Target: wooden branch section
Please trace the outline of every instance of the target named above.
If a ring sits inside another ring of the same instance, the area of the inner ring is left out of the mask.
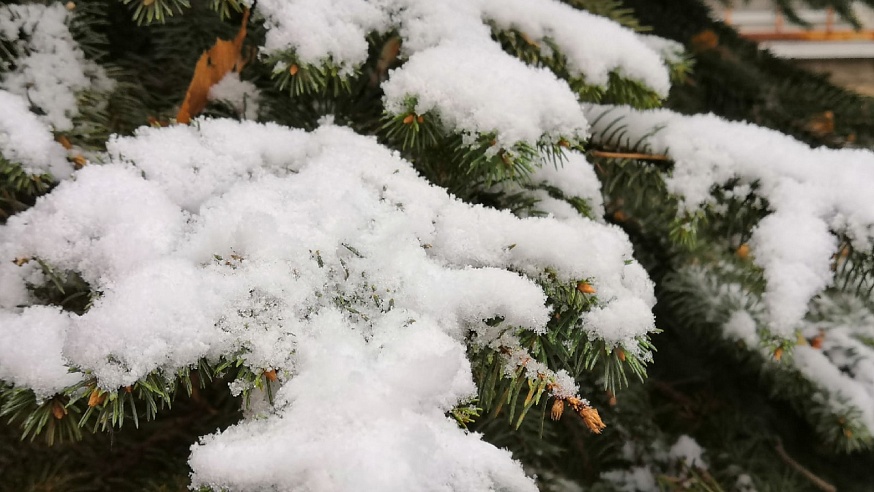
[[[778,440],[775,449],[778,455],[785,463],[797,471],[819,489],[824,492],[837,492],[836,487],[817,476],[791,457],[785,450],[780,440]]]
[[[613,152],[594,150],[589,153],[596,157],[606,158],[623,159],[652,160],[650,161],[669,161],[673,159],[665,155],[655,154],[633,153]]]
[[[819,30],[791,31],[743,32],[741,35],[746,38],[751,40],[760,42],[765,41],[870,41],[874,40],[874,30],[869,29],[856,31],[850,30],[831,31],[827,29],[817,29]]]

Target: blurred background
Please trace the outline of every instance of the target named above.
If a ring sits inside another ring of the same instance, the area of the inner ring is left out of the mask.
[[[727,2],[708,0],[715,18],[733,26],[746,38],[758,42],[777,56],[793,60],[799,66],[828,76],[832,83],[874,97],[874,9],[859,2],[853,4],[852,9],[859,24],[859,29],[854,29],[852,23],[842,18],[831,8],[815,9],[803,6],[796,6],[795,14],[806,24],[798,25],[770,0],[758,0]]]

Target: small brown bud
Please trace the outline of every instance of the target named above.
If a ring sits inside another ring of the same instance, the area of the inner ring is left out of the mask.
[[[736,255],[741,259],[745,259],[744,260],[748,258],[750,253],[750,248],[748,244],[744,243],[739,246],[736,251]]]
[[[83,156],[80,154],[72,158],[72,160],[74,164],[75,169],[80,169],[84,167],[87,163],[87,159]]]
[[[590,284],[586,282],[579,282],[577,286],[577,289],[581,292],[585,294],[594,294],[596,293],[596,289]]]
[[[698,33],[691,38],[691,43],[694,51],[699,52],[710,50],[716,48],[719,44],[719,36],[713,31],[708,29]]]
[[[18,266],[22,266],[27,263],[32,259],[28,257],[21,257],[13,260],[14,263]]]
[[[101,405],[105,400],[106,394],[95,388],[91,393],[88,402],[88,407],[95,407]]]
[[[169,122],[166,120],[160,120],[157,118],[153,116],[148,116],[147,119],[148,124],[153,127],[165,127],[169,126]]]
[[[152,5],[155,1],[156,0],[143,0],[143,5],[148,7],[148,6]]]
[[[580,411],[584,405],[582,401],[579,399],[575,397],[569,397],[567,398],[566,399],[568,404],[576,411]]]
[[[816,349],[821,349],[823,344],[824,338],[824,333],[820,332],[817,336],[813,337],[810,341],[810,346]]]
[[[415,121],[415,117],[413,114],[409,114],[403,119],[403,123],[408,125],[413,123],[414,119]]]
[[[52,413],[55,419],[60,420],[68,413],[66,408],[64,406],[60,401],[55,400],[52,405]]]
[[[263,372],[264,375],[267,380],[273,382],[277,380],[277,375],[275,369],[271,369]]]
[[[64,149],[68,150],[72,148],[72,144],[69,140],[67,136],[63,135],[59,135],[56,137],[56,141],[61,144],[64,148]]]
[[[618,222],[623,222],[627,220],[628,218],[627,214],[621,210],[617,210],[613,215],[614,220]]]
[[[579,412],[580,416],[582,417],[585,424],[592,433],[600,434],[601,432],[606,426],[601,419],[596,408],[589,406],[584,406]]]
[[[132,393],[132,386],[125,386],[124,389],[125,392],[129,394]]]
[[[774,360],[779,361],[781,360],[783,353],[783,349],[782,347],[778,347],[773,351],[773,356]]]
[[[72,1],[68,1],[65,5],[65,8],[69,11],[71,11],[75,9],[76,8],[76,4]]]
[[[626,362],[626,354],[622,348],[616,348],[615,351],[619,360],[622,362]]]
[[[530,36],[523,32],[519,32],[520,37],[528,44],[531,46],[537,47],[538,43],[533,40]]]
[[[567,148],[570,146],[569,142],[563,138],[559,140],[558,145],[562,147]]]
[[[556,398],[553,403],[551,410],[551,416],[552,420],[556,420],[556,421],[560,419],[563,413],[564,409],[564,399]]]
[[[402,42],[400,36],[394,36],[387,41],[383,46],[377,65],[376,70],[378,72],[379,76],[377,80],[380,80],[386,73],[391,64],[396,60],[399,54]]]
[[[420,114],[417,118],[417,122],[421,124],[424,123],[424,117],[421,115]]]
[[[299,71],[299,66],[296,64],[292,64],[289,68],[289,72],[291,76],[295,76]]]

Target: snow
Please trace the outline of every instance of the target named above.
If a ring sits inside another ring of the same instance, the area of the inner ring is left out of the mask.
[[[626,470],[612,470],[601,474],[601,479],[610,482],[615,488],[615,490],[622,492],[655,492],[659,490],[655,475],[649,466],[636,466]]]
[[[367,59],[366,37],[370,32],[383,33],[396,29],[402,38],[401,56],[407,63],[391,72],[383,84],[387,112],[405,115],[409,101],[415,101],[415,113],[433,112],[448,131],[474,136],[495,134],[497,143],[508,150],[518,143],[556,142],[560,136],[585,139],[587,124],[569,86],[546,69],[528,66],[503,51],[492,37],[488,22],[504,29],[521,29],[536,42],[549,38],[565,52],[572,75],[594,85],[607,86],[611,72],[642,83],[664,97],[669,89],[669,75],[661,57],[632,31],[610,20],[572,8],[557,1],[453,0],[426,2],[410,0],[332,0],[328,2],[267,0],[258,4],[258,10],[266,17],[268,31],[263,53],[273,56],[293,52],[299,62],[318,65],[327,61],[339,66],[342,74],[349,74]]]
[[[654,324],[651,309],[655,302],[652,281],[640,281],[642,267],[637,263],[625,264],[633,255],[630,243],[618,227],[583,220],[564,222],[547,218],[527,218],[520,221],[507,211],[499,211],[476,206],[470,214],[468,207],[456,203],[449,207],[437,220],[438,233],[432,243],[432,250],[453,262],[484,266],[508,265],[533,277],[542,273],[545,265],[555,268],[561,280],[576,281],[592,276],[599,298],[609,301],[584,315],[584,329],[596,339],[604,339],[610,346],[623,345],[634,351],[634,339],[649,332]],[[549,237],[562,239],[555,241],[544,240]],[[511,223],[519,223],[518,228],[511,228]],[[619,264],[624,264],[623,268],[615,268]]]
[[[88,374],[106,391],[126,386],[157,370],[172,373],[199,361],[237,355],[256,373],[271,367],[281,375],[276,407],[262,406],[233,428],[204,438],[191,452],[194,482],[235,490],[271,487],[357,489],[362,483],[375,490],[406,490],[425,480],[460,490],[533,490],[533,483],[508,454],[459,429],[444,413],[476,394],[466,350],[468,336],[480,347],[508,348],[507,364],[525,365],[529,375],[550,381],[552,395],[579,397],[574,379],[525,357],[513,330],[544,332],[551,313],[537,280],[552,268],[563,283],[588,278],[598,290],[599,304],[583,328],[587,336],[628,347],[653,330],[653,286],[637,263],[625,264],[633,252],[627,237],[618,228],[586,219],[518,218],[507,212],[462,203],[417,175],[410,164],[371,139],[328,124],[312,133],[248,121],[200,119],[191,127],[142,128],[133,136],[112,138],[102,166],[88,166],[0,228],[0,340],[17,339],[24,328],[38,322],[42,333],[28,345],[0,343],[0,377],[12,384],[35,388],[43,398]],[[85,315],[32,305],[26,285],[42,283],[31,262],[18,267],[12,259],[37,257],[60,271],[76,271],[100,294]],[[489,327],[483,320],[503,317],[503,327]],[[35,349],[48,346],[51,358]]]
[[[665,178],[669,191],[681,197],[681,211],[691,211],[716,203],[710,189],[736,178],[743,184],[759,183],[757,193],[768,201],[771,213],[755,227],[749,244],[755,264],[763,268],[767,286],[764,298],[767,309],[769,330],[776,335],[789,336],[807,313],[809,300],[832,284],[833,274],[830,267],[838,242],[832,231],[845,232],[861,249],[870,249],[874,235],[874,207],[867,184],[874,181],[874,155],[870,151],[814,149],[781,133],[742,122],[730,122],[713,115],[683,116],[667,110],[639,111],[628,108],[591,105],[586,110],[593,127],[594,140],[609,145],[640,141],[647,152],[668,155],[674,162],[673,171]],[[612,142],[603,141],[603,133],[619,117],[625,127]]]
[[[408,96],[416,98],[415,113],[434,112],[449,129],[467,134],[495,134],[497,144],[507,149],[519,141],[535,145],[543,135],[562,136],[573,139],[586,137],[587,123],[570,88],[548,69],[529,67],[517,59],[508,56],[494,43],[482,47],[456,43],[444,43],[413,55],[402,68],[392,71],[390,78],[383,85],[386,111],[395,114],[405,114]],[[482,76],[484,66],[489,66],[489,73],[502,82],[496,84],[494,79]],[[453,76],[447,77],[445,73],[448,66],[452,66]]]
[[[757,332],[757,326],[755,321],[748,311],[744,310],[738,310],[733,313],[723,326],[723,332],[726,337],[743,341],[749,347],[753,348],[758,346],[760,341]]]
[[[520,466],[505,452],[482,441],[478,435],[462,433],[453,422],[442,416],[457,398],[473,391],[469,366],[463,348],[434,324],[420,322],[405,328],[402,313],[385,322],[376,338],[367,343],[346,323],[339,312],[321,315],[300,345],[300,372],[278,392],[276,414],[206,437],[192,449],[193,486],[207,485],[238,490],[277,488],[287,490],[536,490],[533,481],[522,474]]]
[[[555,0],[485,0],[483,4],[483,15],[502,29],[515,29],[525,33],[534,43],[542,43],[547,39],[553,42],[566,58],[571,76],[583,78],[590,85],[607,86],[610,72],[615,72],[624,78],[638,81],[654,90],[662,97],[666,97],[670,88],[670,82],[661,57],[646,41],[629,29],[625,28],[609,19],[591,14]]]
[[[263,51],[268,54],[291,49],[302,63],[317,65],[328,58],[345,69],[343,73],[347,73],[367,60],[368,46],[366,36],[374,31],[385,32],[390,28],[388,12],[379,4],[385,2],[371,2],[364,0],[266,0],[257,2],[257,10],[265,16],[267,35]]]
[[[252,82],[240,80],[239,73],[232,71],[223,77],[221,81],[211,87],[208,94],[208,100],[213,101],[222,101],[228,104],[244,119],[253,120],[257,119],[259,108],[259,102],[260,96],[256,87]]]
[[[654,288],[621,229],[603,222],[604,205],[596,173],[583,154],[570,150],[558,166],[544,160],[526,183],[497,185],[530,194],[549,216],[519,218],[509,212],[463,203],[418,176],[409,163],[372,140],[326,122],[313,133],[249,121],[199,119],[190,127],[148,128],[108,141],[104,166],[88,166],[0,228],[0,380],[48,398],[86,379],[111,392],[157,372],[171,374],[206,360],[238,356],[251,371],[277,370],[273,405],[245,380],[232,381],[229,391],[253,390],[256,403],[235,426],[203,437],[191,449],[192,485],[232,490],[535,490],[535,483],[510,454],[459,428],[445,413],[476,395],[467,345],[500,353],[505,374],[548,381],[551,397],[583,399],[572,376],[535,360],[518,339],[522,330],[545,334],[551,314],[539,282],[551,271],[561,283],[589,282],[597,294],[597,305],[584,314],[578,334],[650,361],[637,342],[654,330]],[[707,115],[692,116],[580,104],[567,83],[545,68],[530,66],[505,53],[491,37],[492,28],[519,31],[546,55],[553,42],[566,57],[571,77],[604,87],[612,74],[644,84],[664,98],[670,89],[667,64],[682,61],[682,46],[664,39],[640,34],[554,0],[375,0],[260,0],[257,9],[266,19],[265,54],[315,65],[331,62],[349,76],[368,59],[368,35],[399,32],[403,64],[382,83],[387,113],[424,115],[467,141],[494,137],[494,149],[604,137],[604,130],[621,115],[625,128],[613,145],[641,141],[647,152],[667,154],[676,164],[665,180],[686,213],[717,205],[711,188],[739,178],[734,194],[758,193],[771,207],[748,243],[766,278],[765,311],[751,305],[740,285],[707,280],[705,268],[689,267],[688,275],[715,294],[706,321],[719,321],[726,337],[758,345],[757,321],[766,317],[772,332],[786,336],[796,328],[826,332],[821,348],[799,345],[789,363],[822,389],[833,412],[859,411],[864,425],[874,429],[874,350],[867,346],[874,315],[834,324],[805,320],[811,300],[832,284],[833,230],[847,233],[858,247],[869,248],[874,238],[874,210],[866,186],[874,177],[874,160],[869,152],[813,149],[776,132]],[[29,172],[69,178],[72,170],[51,132],[71,131],[82,91],[110,91],[113,85],[99,66],[87,60],[66,26],[70,13],[57,4],[0,6],[0,33],[21,55],[0,80],[0,153]],[[47,281],[35,261],[17,262],[37,257],[61,272],[78,272],[98,296],[82,316],[40,304],[30,289]],[[209,99],[228,102],[243,119],[256,119],[260,103],[257,88],[232,72],[210,90]],[[657,471],[648,465],[603,474],[621,490],[655,490]],[[702,449],[690,436],[682,436],[656,460],[706,469]],[[597,219],[582,218],[566,201],[549,196],[546,186],[588,203]],[[501,317],[498,328],[484,321]]]
[[[867,429],[874,429],[874,359],[874,350],[868,341],[874,338],[874,314],[863,300],[850,294],[832,293],[815,300],[809,317],[801,333],[809,340],[818,340],[817,346],[798,346],[790,363],[824,393],[827,404],[835,414],[842,414],[848,411],[848,407],[855,407]]]
[[[811,308],[799,328],[798,337],[790,355],[784,355],[781,363],[775,362],[768,370],[789,370],[811,382],[815,388],[813,398],[833,415],[857,414],[861,425],[868,429],[874,428],[874,349],[866,342],[874,337],[874,315],[863,300],[850,293],[829,291],[811,301]],[[730,263],[720,263],[713,269],[697,265],[681,269],[678,276],[686,283],[682,288],[700,292],[698,299],[709,304],[696,312],[704,322],[721,324],[723,337],[743,341],[748,349],[770,360],[773,356],[773,347],[762,346],[758,328],[764,312],[760,303],[740,285],[725,281],[724,277],[730,277],[740,273],[737,266]],[[815,346],[810,342],[818,339]]]
[[[657,477],[672,476],[684,481],[695,476],[689,471],[693,467],[705,470],[709,467],[703,459],[703,448],[689,435],[680,435],[672,446],[665,441],[666,436],[661,436],[645,444],[633,439],[626,440],[622,448],[622,458],[632,466],[602,472],[600,478],[611,485],[613,490],[628,492],[655,492],[662,490]]]
[[[143,180],[134,169],[118,166],[89,166],[77,173],[75,181],[64,181],[51,195],[51,199],[42,200],[24,213],[13,215],[2,229],[0,237],[0,250],[5,258],[40,258],[50,263],[55,269],[80,272],[84,280],[95,286],[111,287],[116,280],[150,262],[166,255],[174,248],[176,237],[182,233],[186,218],[180,209],[172,203],[155,183]]]
[[[684,46],[679,42],[650,34],[638,34],[638,39],[657,53],[668,63],[682,63],[685,52]]]
[[[8,161],[22,165],[23,170],[29,174],[36,175],[47,173],[57,180],[64,179],[72,173],[73,167],[67,162],[65,150],[59,143],[55,142],[50,129],[31,112],[25,99],[8,91],[0,89],[0,105],[3,109],[0,113],[0,154]]]
[[[737,478],[735,484],[735,489],[739,492],[757,492],[755,485],[751,476],[747,474],[740,474]]]
[[[583,399],[571,374],[534,360],[518,338],[522,330],[545,334],[551,313],[539,283],[549,273],[569,285],[584,279],[597,291],[597,304],[584,315],[578,334],[650,361],[637,342],[654,331],[654,288],[622,230],[599,219],[605,210],[597,176],[583,154],[569,150],[560,166],[544,161],[518,189],[537,198],[548,217],[526,217],[462,202],[418,176],[409,162],[372,140],[326,122],[313,133],[249,121],[199,119],[194,125],[139,129],[133,136],[111,138],[101,166],[88,166],[0,227],[0,380],[46,399],[87,378],[111,392],[157,372],[171,374],[207,360],[238,356],[251,371],[277,370],[274,405],[243,379],[231,383],[229,391],[254,390],[256,403],[235,426],[201,438],[191,449],[192,485],[234,490],[535,490],[534,482],[510,454],[459,428],[445,413],[476,395],[467,345],[500,353],[505,373],[548,381],[551,397]],[[765,271],[765,311],[753,306],[740,285],[706,279],[706,268],[689,267],[691,279],[716,293],[706,321],[720,321],[724,336],[758,344],[757,320],[767,318],[771,332],[786,336],[800,326],[808,336],[826,332],[821,348],[799,345],[789,363],[824,390],[833,412],[858,411],[868,429],[874,428],[874,351],[868,345],[874,314],[861,307],[857,319],[833,323],[805,320],[810,302],[831,285],[836,230],[847,234],[858,248],[870,249],[874,235],[874,209],[867,186],[874,178],[874,154],[862,151],[813,149],[780,133],[715,117],[580,104],[568,84],[543,67],[529,66],[504,52],[492,38],[492,28],[519,31],[547,56],[552,42],[565,54],[571,77],[603,88],[613,74],[642,83],[664,98],[670,89],[667,64],[683,60],[679,43],[640,34],[554,0],[261,0],[257,7],[267,29],[262,53],[317,66],[327,62],[350,76],[368,59],[368,35],[396,32],[402,37],[401,64],[382,84],[388,114],[418,113],[469,141],[494,137],[494,149],[590,138],[607,145],[641,141],[647,152],[667,154],[676,164],[665,180],[686,213],[717,205],[711,188],[739,178],[734,194],[758,193],[771,207],[749,240],[753,261]],[[0,79],[0,154],[31,172],[69,179],[72,170],[52,133],[72,131],[82,91],[108,92],[114,87],[101,67],[86,59],[66,26],[70,15],[61,3],[0,6],[0,36],[21,54]],[[91,308],[82,316],[38,303],[31,286],[47,283],[35,258],[58,270],[79,273],[97,295]],[[255,86],[233,73],[211,88],[209,98],[228,102],[245,120],[258,117],[259,97]],[[682,436],[656,459],[707,469],[702,449],[690,436]],[[623,490],[655,489],[655,471],[648,465],[602,475]],[[582,218],[566,201],[550,197],[545,186],[589,203],[597,219]],[[619,141],[602,140],[617,116],[624,118]],[[813,304],[827,312],[826,299]],[[484,320],[503,319],[497,328]]]
[[[566,151],[564,160],[556,166],[548,162],[544,162],[530,174],[530,181],[536,185],[547,185],[557,188],[567,197],[579,197],[584,199],[591,208],[593,216],[597,219],[603,217],[604,213],[603,197],[601,193],[601,184],[595,172],[593,165],[587,161],[585,155],[576,151]],[[571,216],[575,217],[580,215],[576,212]]]
[[[828,406],[838,415],[848,412],[851,408],[860,414],[861,423],[868,429],[874,429],[874,393],[870,381],[866,384],[861,384],[850,375],[844,373],[830,361],[828,357],[821,351],[808,346],[799,346],[794,349],[792,365],[807,378],[816,383],[828,394]]]
[[[640,354],[635,339],[649,332],[655,320],[650,313],[652,305],[640,298],[621,298],[612,301],[607,306],[597,307],[583,314],[584,328],[598,338],[603,338],[612,345],[620,344],[632,353],[646,358],[647,354]]]
[[[66,361],[62,352],[62,343],[66,332],[69,328],[70,320],[59,312],[58,308],[43,306],[35,306],[26,309],[17,315],[7,311],[0,311],[0,346],[4,347],[0,359],[0,380],[13,381],[33,390],[38,400],[47,398],[80,380],[80,376],[68,372],[65,366]]]
[[[61,2],[49,5],[32,4],[0,6],[0,38],[6,38],[20,55],[14,62],[14,69],[5,73],[0,81],[0,88],[23,97],[32,105],[40,109],[44,115],[39,118],[59,132],[73,129],[73,117],[78,116],[77,93],[89,89],[104,91],[112,90],[114,84],[106,75],[102,67],[87,59],[76,43],[66,25],[70,14]]]
[[[687,435],[681,435],[670,449],[668,453],[671,458],[683,461],[687,467],[694,467],[706,470],[708,467],[702,456],[704,450],[693,438]]]
[[[293,133],[275,124],[258,125],[250,122],[239,123],[228,120],[210,120],[210,132],[195,133],[183,126],[175,126],[161,129],[142,127],[136,131],[136,138],[112,138],[107,144],[107,151],[114,161],[129,162],[150,181],[157,183],[172,201],[188,211],[196,212],[206,199],[225,192],[238,182],[268,174],[284,175],[296,171],[306,152],[306,136],[302,133]],[[169,166],[154,157],[156,150],[162,147],[173,151],[160,153],[176,164]]]

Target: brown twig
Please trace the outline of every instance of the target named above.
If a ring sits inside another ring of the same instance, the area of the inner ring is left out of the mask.
[[[596,157],[609,158],[634,159],[658,161],[669,161],[673,159],[665,155],[655,154],[633,153],[613,152],[594,150],[590,153]]]
[[[789,456],[782,445],[782,441],[778,438],[775,448],[777,453],[783,461],[802,475],[815,485],[816,487],[825,492],[836,492],[837,488],[820,478]]]
[[[695,402],[684,393],[676,389],[673,384],[662,381],[655,381],[653,384],[656,389],[671,399],[680,406],[686,408],[690,408],[695,406]]]

